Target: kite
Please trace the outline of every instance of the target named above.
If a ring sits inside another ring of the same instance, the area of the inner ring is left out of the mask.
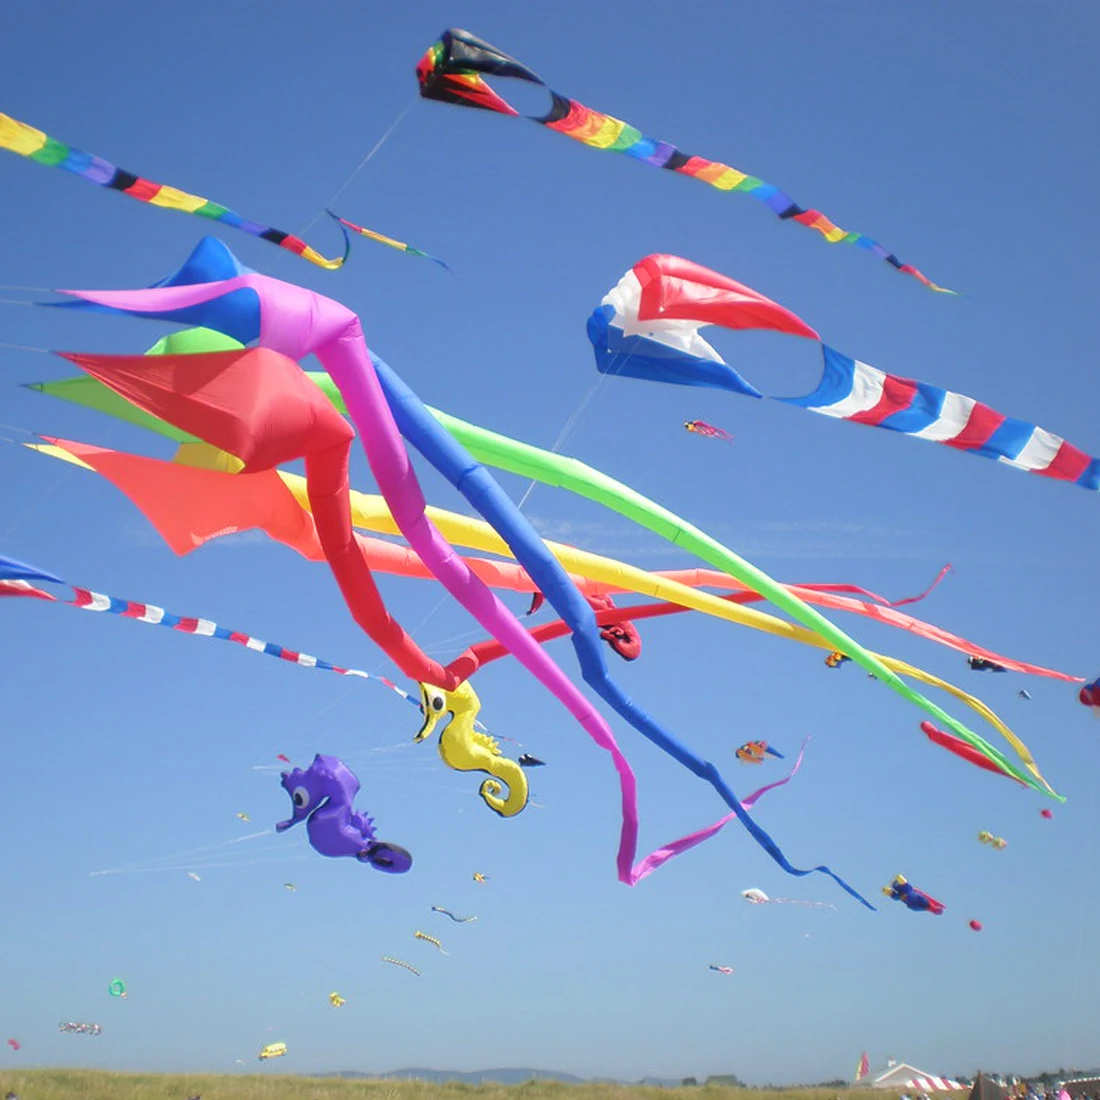
[[[43,164],[60,167],[91,182],[152,205],[196,215],[228,225],[273,243],[328,271],[338,269],[345,263],[350,252],[350,239],[345,229],[341,229],[345,243],[344,255],[338,259],[327,259],[298,237],[245,218],[223,206],[201,197],[145,179],[74,147],[67,145],[20,121],[0,112],[0,147]]]
[[[978,833],[978,839],[980,843],[988,845],[997,850],[1002,850],[1007,847],[1008,843],[1005,839],[995,836],[990,832],[983,830]]]
[[[701,420],[685,421],[684,428],[689,432],[701,435],[706,438],[713,438],[733,443],[733,436],[725,430]]]
[[[485,884],[488,880],[488,876],[487,876],[480,872],[475,872],[473,875],[473,880],[477,883],[481,884]]]
[[[296,892],[297,888],[295,884],[287,882],[283,884],[284,888],[290,892]]]
[[[482,782],[478,792],[486,805],[502,817],[513,817],[524,809],[528,800],[528,788],[526,776],[518,763],[503,756],[498,742],[491,736],[474,728],[481,702],[468,680],[450,692],[424,683],[420,685],[421,703],[424,721],[414,739],[414,743],[420,743],[432,734],[445,716],[449,719],[441,730],[438,745],[439,754],[448,767],[460,771],[481,771],[492,777]],[[501,798],[506,786],[507,797]]]
[[[357,777],[336,757],[317,754],[307,770],[298,769],[282,774],[282,785],[293,801],[292,818],[275,824],[279,833],[306,819],[310,845],[320,854],[329,857],[353,857],[377,870],[393,874],[406,873],[412,866],[412,857],[408,851],[396,845],[376,840],[373,820],[352,808],[360,787]]]
[[[826,666],[832,669],[839,668],[845,663],[850,662],[851,658],[838,651],[832,651],[823,659]]]
[[[1030,700],[1031,696],[1029,692],[1025,689],[1021,689],[1017,692],[1017,696],[1025,700]]]
[[[358,317],[335,301],[269,277],[248,273],[210,283],[165,286],[130,292],[73,292],[78,299],[116,311],[214,327],[237,339],[260,337],[263,346],[247,350],[161,357],[155,369],[145,357],[72,356],[74,362],[153,415],[163,417],[244,461],[244,471],[273,471],[273,466],[305,454],[310,498],[325,554],[356,622],[417,681],[453,691],[461,679],[428,658],[390,617],[352,535],[346,491],[351,429],[303,388],[314,389],[290,361],[315,352],[341,392],[384,497],[409,544],[453,596],[563,703],[597,743],[613,755],[625,802],[617,864],[621,881],[638,882],[632,866],[638,828],[633,775],[604,718],[445,541],[426,516],[424,498],[398,431],[455,484],[508,540],[536,584],[570,624],[585,680],[636,729],[714,787],[757,842],[790,874],[826,873],[853,896],[857,894],[824,865],[804,871],[792,866],[772,839],[748,814],[713,766],[689,751],[636,706],[608,676],[602,653],[591,643],[596,624],[589,606],[508,496],[436,422],[411,391],[380,361],[369,360]],[[839,642],[850,640],[805,604],[788,596],[782,602],[826,626]],[[675,854],[702,841],[698,832],[669,847]],[[232,323],[224,317],[226,295],[231,295],[239,314]],[[241,269],[231,255],[222,255],[223,266]]]
[[[120,979],[116,978],[109,983],[108,991],[110,996],[120,998],[127,998],[127,987],[125,982]]]
[[[428,942],[434,946],[443,954],[448,954],[442,945],[439,939],[435,937],[418,930],[414,934],[415,938]]]
[[[432,906],[430,911],[439,913],[446,916],[456,923],[467,923],[477,921],[477,915],[468,917],[458,917],[447,909],[436,906]]]
[[[723,966],[719,966],[711,964],[708,968],[709,970],[718,972],[727,976],[731,975],[735,972],[734,968]]]
[[[545,766],[545,762],[537,758],[530,754],[525,753],[518,757],[517,762],[521,767],[536,767]]]
[[[286,1043],[282,1042],[276,1042],[264,1046],[261,1050],[258,1056],[258,1060],[266,1060],[284,1056],[289,1052]]]
[[[71,1022],[63,1022],[58,1024],[59,1032],[74,1034],[84,1034],[92,1036],[99,1036],[102,1032],[102,1027],[97,1023]]]
[[[943,904],[909,884],[903,876],[897,874],[890,885],[882,888],[882,892],[891,899],[900,901],[911,910],[917,912],[930,912],[935,915],[940,915],[945,911]]]
[[[763,764],[766,754],[780,759],[784,758],[782,754],[765,742],[759,740],[746,743],[735,750],[735,756],[740,762],[748,764]]]
[[[1045,809],[1040,810],[1040,816],[1045,819],[1049,820],[1053,818],[1053,812],[1049,809],[1043,808]]]
[[[427,258],[448,271],[452,270],[444,261],[405,243],[350,222],[330,211],[325,211],[340,225],[362,236],[401,251],[417,256]]]
[[[1021,783],[1021,778],[1013,771],[1007,771],[996,762],[984,754],[977,751],[969,744],[951,734],[939,729],[932,722],[924,721],[919,726],[930,741],[985,770],[1004,775]]]
[[[983,671],[988,671],[996,673],[1002,673],[1008,670],[1004,667],[994,662],[977,656],[971,656],[967,658],[967,663],[971,670],[980,672]]]
[[[287,764],[291,764],[291,760],[284,754],[280,753],[275,758],[282,762]]]
[[[18,1040],[10,1037],[7,1041],[7,1045],[14,1051],[18,1052],[17,1051],[21,1050],[21,1044]]]
[[[618,656],[628,661],[636,660],[640,656],[642,646],[641,637],[632,621],[620,618],[599,617],[601,613],[615,610],[616,606],[611,595],[586,593],[585,598],[595,614],[600,638],[607,643]]]
[[[818,231],[829,243],[851,244],[870,252],[936,292],[955,293],[932,282],[912,265],[904,264],[870,236],[841,229],[818,210],[803,208],[781,189],[723,163],[684,153],[674,145],[647,137],[628,123],[589,108],[550,89],[532,70],[490,44],[462,29],[450,28],[427,51],[416,67],[420,94],[423,98],[515,116],[519,114],[485,82],[483,76],[510,77],[545,87],[551,98],[550,109],[542,116],[527,116],[533,121],[595,148],[619,152],[649,165],[699,179],[719,190],[747,193],[768,207],[780,220],[790,220]]]
[[[1086,684],[1080,689],[1078,697],[1082,705],[1093,708],[1094,716],[1100,716],[1100,677],[1091,682]]]
[[[333,991],[328,994],[328,998],[329,1002],[332,1007],[341,1007],[346,1003],[346,999],[337,992]]]
[[[751,904],[792,904],[807,907],[816,907],[836,909],[836,906],[830,903],[816,902],[800,899],[794,899],[782,897],[771,897],[758,888],[749,888],[741,891],[741,897]]]
[[[415,967],[408,963],[396,958],[387,956],[383,956],[381,961],[406,969],[416,976],[421,976],[421,972]]]
[[[1100,490],[1100,460],[1036,425],[1003,415],[969,397],[924,383],[885,373],[822,344],[819,335],[795,314],[747,286],[685,259],[669,255],[651,255],[638,262],[605,297],[589,319],[588,330],[599,372],[652,381],[722,389],[761,399],[764,395],[728,365],[698,331],[707,324],[734,330],[763,329],[802,337],[821,343],[824,368],[817,388],[807,396],[770,398],[824,415],[914,436],[988,458],[1043,477],[1074,483],[1090,490]]]
[[[234,815],[243,822],[250,823],[250,817],[247,813],[239,812]]]
[[[976,932],[982,931],[983,927],[982,923],[977,920],[970,920],[968,923],[970,929]]]
[[[193,872],[187,872],[187,877],[197,882],[202,881],[199,875]]]

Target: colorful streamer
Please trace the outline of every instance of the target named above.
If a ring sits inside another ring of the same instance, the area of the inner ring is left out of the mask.
[[[951,294],[956,293],[932,282],[915,267],[904,263],[873,239],[861,233],[842,230],[820,211],[802,207],[780,188],[723,163],[685,153],[672,144],[647,137],[628,123],[590,108],[549,88],[531,69],[467,31],[451,27],[427,51],[416,67],[421,97],[461,106],[480,108],[514,116],[519,113],[489,87],[481,75],[516,78],[546,87],[552,99],[550,110],[542,116],[529,116],[531,120],[594,148],[622,153],[649,165],[701,180],[721,191],[745,192],[768,207],[780,220],[793,221],[819,232],[830,243],[850,244],[868,251],[937,292]]]
[[[201,197],[145,179],[74,147],[67,145],[20,121],[0,112],[0,147],[45,165],[57,166],[82,177],[90,182],[119,192],[150,205],[196,215],[236,228],[277,245],[326,270],[334,270],[344,266],[350,251],[350,239],[344,229],[345,251],[340,259],[327,259],[298,237],[246,218],[223,206]]]
[[[408,244],[358,225],[343,218],[330,211],[326,211],[332,218],[342,226],[360,235],[377,242],[412,255],[429,259],[446,270],[451,271],[449,265],[442,260],[428,253],[418,249]]]

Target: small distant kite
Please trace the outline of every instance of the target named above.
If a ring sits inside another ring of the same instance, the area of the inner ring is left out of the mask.
[[[969,928],[974,931],[978,932],[982,931],[983,927],[982,923],[977,920],[969,920]]]
[[[967,663],[971,670],[980,672],[983,671],[990,671],[996,673],[1003,673],[1007,671],[1005,667],[997,663],[987,659],[975,656],[971,656],[967,658]]]
[[[1031,696],[1029,692],[1025,689],[1020,689],[1017,694],[1021,698],[1025,700],[1030,700]]]
[[[265,1060],[284,1056],[289,1052],[286,1043],[282,1042],[277,1042],[266,1045],[262,1048],[258,1056],[259,1060]]]
[[[63,1033],[76,1034],[84,1034],[92,1036],[97,1036],[101,1034],[103,1028],[97,1023],[71,1022],[63,1022],[58,1025],[59,1031]]]
[[[734,974],[736,969],[730,967],[720,966],[711,964],[708,968],[709,970],[717,972],[727,976]]]
[[[187,872],[187,877],[192,880],[197,882],[201,882],[201,878],[197,873],[191,872]]]
[[[742,898],[752,904],[793,904],[808,907],[816,907],[836,909],[836,906],[830,903],[817,902],[799,899],[793,899],[782,897],[773,898],[758,888],[750,888],[740,892]]]
[[[518,757],[517,762],[521,767],[532,767],[545,766],[545,762],[529,754],[525,753]]]
[[[283,884],[285,889],[291,892],[296,892],[297,888],[295,884],[288,882]]]
[[[897,874],[890,884],[882,889],[882,893],[894,900],[900,901],[911,910],[917,912],[929,912],[937,916],[944,912],[944,905],[927,894],[911,885],[903,876]]]
[[[127,987],[125,982],[121,979],[115,978],[109,983],[108,990],[110,996],[118,998],[127,998]]]
[[[823,659],[826,666],[833,669],[841,667],[844,663],[849,662],[851,658],[838,651],[832,651]]]
[[[18,1052],[21,1048],[21,1045],[19,1041],[13,1038],[9,1038],[7,1041],[7,1045],[14,1051]]]
[[[1094,716],[1100,717],[1100,676],[1093,681],[1084,685],[1079,692],[1079,701],[1084,705],[1093,709]]]
[[[281,753],[276,755],[276,759],[289,765],[291,762],[289,758]]]
[[[431,911],[447,916],[455,923],[467,923],[477,921],[477,915],[468,917],[458,917],[447,909],[436,906],[432,906]]]
[[[383,956],[382,961],[405,969],[417,976],[421,976],[421,972],[415,967],[408,963],[396,958],[387,956]]]
[[[734,437],[724,429],[712,425],[702,420],[684,421],[684,427],[688,432],[701,435],[706,438],[713,438],[732,443]]]
[[[340,1007],[346,1003],[346,999],[337,992],[333,991],[328,994],[328,999],[331,1006],[336,1008]]]
[[[758,765],[763,763],[767,754],[780,759],[784,758],[782,754],[762,740],[747,742],[735,750],[735,756],[742,763]]]
[[[1008,842],[1005,839],[995,836],[990,831],[982,830],[978,835],[979,842],[990,846],[996,850],[1002,850],[1007,847]]]
[[[247,813],[239,812],[234,815],[243,822],[248,823],[251,821],[250,817]]]
[[[449,954],[443,947],[439,939],[435,937],[418,930],[414,934],[415,938],[429,943],[436,947],[442,954]]]
[[[1049,809],[1043,808],[1045,809],[1040,810],[1040,816],[1047,820],[1053,819],[1053,812]]]
[[[475,872],[473,875],[473,880],[480,884],[485,884],[488,880],[488,876],[487,876],[480,872]]]

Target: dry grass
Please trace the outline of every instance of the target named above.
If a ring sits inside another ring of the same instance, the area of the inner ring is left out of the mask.
[[[670,1093],[686,1094],[693,1100],[867,1100],[867,1090],[856,1093],[826,1089],[745,1089],[713,1084],[674,1090],[653,1087],[604,1084],[574,1085],[537,1080],[518,1085],[449,1083],[439,1084],[423,1081],[367,1080],[260,1075],[143,1074],[59,1069],[0,1072],[0,1095],[13,1090],[21,1100],[183,1100],[198,1095],[204,1100],[669,1100]],[[895,1092],[875,1093],[876,1100],[897,1100]]]

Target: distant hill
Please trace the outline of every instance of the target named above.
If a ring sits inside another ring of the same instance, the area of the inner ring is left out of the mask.
[[[571,1074],[527,1068],[502,1068],[471,1071],[458,1071],[410,1068],[381,1073],[365,1073],[353,1071],[340,1072],[322,1075],[347,1078],[398,1079],[415,1079],[436,1083],[451,1082],[517,1084],[533,1079],[557,1081],[572,1084],[582,1084],[585,1079]]]

